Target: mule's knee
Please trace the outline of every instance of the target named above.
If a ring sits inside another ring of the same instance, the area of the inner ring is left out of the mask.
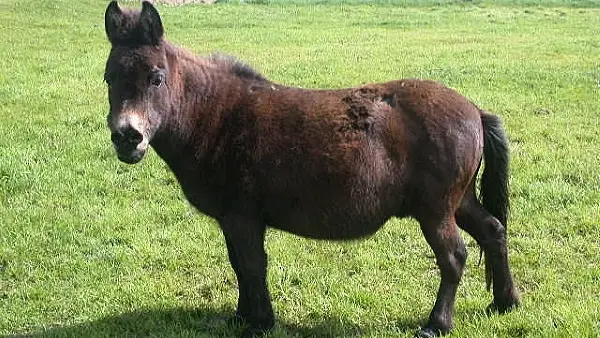
[[[467,252],[466,247],[464,243],[460,237],[457,237],[457,241],[456,245],[454,249],[451,253],[449,259],[450,270],[447,276],[451,278],[453,282],[459,282],[466,264],[467,256]]]

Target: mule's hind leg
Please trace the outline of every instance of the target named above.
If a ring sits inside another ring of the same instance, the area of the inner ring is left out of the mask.
[[[266,281],[267,257],[264,248],[264,242],[265,226],[257,218],[231,213],[220,219],[220,225],[224,235],[231,264],[237,277],[239,288],[239,297],[235,320],[246,323],[250,326],[243,333],[242,338],[248,338],[258,336],[269,330],[274,324],[274,316]]]
[[[472,190],[466,193],[456,215],[457,224],[474,238],[484,251],[486,262],[486,277],[488,284],[491,282],[493,286],[493,292],[494,298],[489,307],[490,310],[496,310],[503,313],[519,305],[518,295],[515,288],[509,266],[507,251],[506,228],[482,206],[475,196]]]
[[[462,239],[458,232],[454,217],[449,215],[439,219],[419,220],[423,232],[428,243],[434,252],[441,275],[441,280],[435,304],[430,314],[428,322],[425,327],[417,333],[417,337],[434,337],[449,332],[453,325],[453,318],[455,298],[457,290],[463,271],[466,259],[466,249]]]

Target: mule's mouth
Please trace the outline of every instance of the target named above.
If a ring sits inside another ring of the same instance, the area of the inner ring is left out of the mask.
[[[118,151],[117,152],[117,156],[119,160],[125,163],[130,164],[135,164],[141,161],[145,154],[145,151],[141,151],[136,149],[135,151],[127,153],[122,153]]]
[[[123,162],[129,164],[135,164],[141,161],[145,154],[147,150],[147,142],[142,142],[136,145],[130,144],[114,144],[114,147],[117,154],[118,159]]]

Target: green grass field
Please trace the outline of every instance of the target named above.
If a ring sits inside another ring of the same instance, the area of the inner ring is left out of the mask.
[[[249,1],[203,6],[159,6],[168,39],[201,54],[218,51],[234,54],[277,82],[311,88],[344,87],[408,77],[439,79],[503,119],[511,142],[512,159],[511,186],[512,214],[508,229],[511,264],[522,298],[522,308],[503,316],[487,316],[484,311],[492,296],[485,291],[483,266],[477,266],[478,246],[465,234],[470,254],[458,296],[453,337],[600,337],[600,1],[535,1],[427,1],[418,5],[413,1],[331,1],[328,6],[322,1]],[[184,199],[171,173],[153,152],[136,167],[120,163],[113,152],[105,122],[107,107],[103,71],[110,44],[105,39],[103,18],[106,2],[89,0],[0,0],[0,277],[0,336],[19,337],[231,337],[241,331],[225,325],[224,318],[233,312],[237,298],[236,280],[227,259],[224,241],[214,221],[194,211]],[[278,322],[270,337],[410,337],[426,321],[440,279],[433,257],[414,220],[393,220],[370,240],[338,243],[307,240],[277,231],[268,232],[269,281]]]

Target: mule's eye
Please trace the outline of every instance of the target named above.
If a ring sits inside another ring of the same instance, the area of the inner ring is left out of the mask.
[[[151,85],[156,87],[160,87],[163,85],[164,85],[165,80],[165,76],[164,71],[158,70],[157,70],[153,72],[150,79],[150,83]]]

